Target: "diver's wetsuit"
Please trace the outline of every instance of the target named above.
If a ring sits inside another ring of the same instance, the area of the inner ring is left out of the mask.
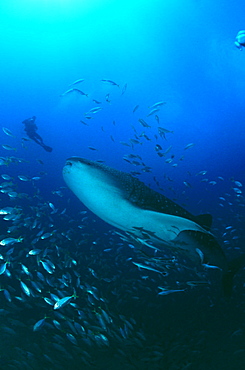
[[[36,118],[34,115],[33,117],[25,120],[21,123],[25,124],[25,130],[29,138],[30,138],[36,142],[38,144],[43,147],[46,151],[51,152],[52,150],[52,148],[48,146],[45,145],[41,136],[36,132],[37,130],[38,129],[36,124],[35,123]]]

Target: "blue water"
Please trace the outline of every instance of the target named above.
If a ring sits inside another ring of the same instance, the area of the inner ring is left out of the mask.
[[[241,2],[198,0],[176,1],[54,0],[47,1],[9,0],[0,3],[0,37],[1,53],[0,126],[11,130],[13,137],[0,130],[0,157],[5,163],[0,166],[0,174],[13,177],[11,187],[17,194],[14,198],[1,191],[0,207],[20,207],[22,217],[16,221],[18,231],[9,232],[12,222],[0,219],[0,238],[23,236],[25,241],[16,245],[8,266],[12,277],[0,274],[2,336],[1,353],[4,369],[65,369],[71,362],[74,369],[241,369],[245,364],[244,335],[244,269],[240,270],[235,278],[232,298],[227,302],[222,296],[215,271],[201,272],[199,278],[213,282],[209,287],[190,289],[183,295],[158,296],[158,286],[166,285],[174,289],[184,282],[197,279],[195,267],[187,265],[188,269],[175,265],[164,284],[159,275],[139,270],[127,261],[135,252],[115,233],[115,229],[101,221],[86,208],[64,184],[62,169],[67,158],[74,155],[100,161],[125,172],[137,171],[139,179],[195,214],[210,213],[213,217],[213,232],[229,259],[244,253],[244,184],[245,140],[244,110],[245,50],[236,49],[234,42],[238,31],[244,29],[244,14]],[[53,309],[40,302],[52,290],[63,289],[65,295],[72,295],[78,273],[82,276],[83,284],[96,287],[105,300],[91,304],[80,293],[74,301],[85,310],[85,319],[80,319],[70,306],[63,309],[67,321],[85,321],[87,336],[92,342],[88,343],[73,332],[78,344],[71,343],[65,335],[72,332],[65,324],[61,332],[52,326]],[[42,283],[42,293],[35,292],[30,300],[20,289],[19,280],[29,283],[30,279],[21,272],[21,264],[28,265],[36,282],[36,270],[50,276],[41,266],[25,257],[32,247],[52,250],[46,255],[57,266],[53,289],[46,281]],[[46,144],[53,148],[51,154],[27,138],[22,121],[35,115],[39,133]],[[94,339],[96,329],[88,329],[99,325],[92,313],[101,314],[101,307],[113,320],[102,333],[109,338],[109,345]],[[141,156],[143,164],[151,168],[150,172],[143,172],[144,166],[131,165],[122,158],[132,153]],[[47,232],[55,231],[55,241],[32,244],[40,230]],[[68,287],[59,286],[63,268],[73,276]],[[157,112],[160,122],[152,115],[148,116],[151,106],[160,101],[166,102]],[[47,315],[47,323],[39,332],[33,332],[33,324]],[[68,255],[77,260],[78,266],[63,266]],[[39,228],[25,225],[27,217],[38,220]],[[65,92],[72,87],[80,89],[89,96]],[[155,148],[158,143],[164,152],[171,146],[167,155],[160,157]],[[158,132],[159,126],[171,131],[162,138]],[[56,334],[61,335],[60,350],[51,345],[57,341]],[[12,302],[7,301],[3,289],[10,291]],[[125,334],[125,320],[134,327]],[[103,109],[90,115],[89,110],[98,106]],[[120,86],[103,83],[102,79],[112,80]],[[144,119],[150,127],[142,127],[138,119]],[[110,286],[101,279],[108,276],[112,281]],[[21,181],[17,175],[25,175],[30,181]],[[86,362],[81,362],[83,350],[87,352]],[[58,211],[51,214],[50,201]],[[55,244],[61,251],[59,256],[54,253]],[[6,250],[1,250],[5,262],[8,258]],[[76,79],[85,79],[81,83],[71,86]],[[97,278],[92,276],[89,267],[96,271]],[[16,301],[15,296],[23,297],[23,302]],[[13,150],[4,149],[2,145],[9,145]],[[61,234],[71,235],[70,240]],[[140,140],[132,145],[132,139]],[[187,144],[195,144],[186,150]],[[102,251],[112,247],[110,252]]]

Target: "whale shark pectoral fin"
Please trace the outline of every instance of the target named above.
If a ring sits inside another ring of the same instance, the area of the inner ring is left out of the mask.
[[[203,229],[199,226],[200,229],[196,228],[196,229],[182,229],[178,235],[172,242],[181,252],[181,250],[185,251],[189,258],[199,264],[203,264],[216,265],[222,269],[226,269],[227,263],[224,253],[221,248],[212,234]]]

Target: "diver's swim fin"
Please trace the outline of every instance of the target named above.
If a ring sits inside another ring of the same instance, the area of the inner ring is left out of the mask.
[[[51,147],[44,145],[42,145],[44,149],[48,152],[52,152],[53,149]]]

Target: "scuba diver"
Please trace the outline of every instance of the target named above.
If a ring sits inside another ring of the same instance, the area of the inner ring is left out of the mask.
[[[245,47],[245,30],[240,30],[242,31],[239,31],[236,37],[235,44],[235,46],[241,50],[242,50],[242,47]]]
[[[25,128],[24,129],[26,132],[28,137],[33,140],[38,144],[44,148],[47,152],[51,152],[52,150],[52,148],[44,144],[42,137],[36,132],[38,128],[36,124],[35,123],[36,117],[34,116],[31,118],[26,119],[21,123],[25,124]]]

